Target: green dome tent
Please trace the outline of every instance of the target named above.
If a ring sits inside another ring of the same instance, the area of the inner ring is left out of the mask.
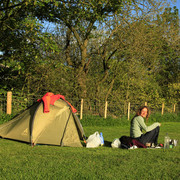
[[[67,102],[61,99],[55,101],[54,105],[50,105],[50,112],[46,113],[43,112],[43,102],[38,103],[38,102],[33,105],[22,113],[10,121],[1,125],[0,126],[0,137],[10,139],[31,143],[33,146],[37,144],[44,144],[64,146],[77,147],[82,147],[81,140],[84,136],[84,132],[82,126],[78,117],[73,113],[71,108]]]

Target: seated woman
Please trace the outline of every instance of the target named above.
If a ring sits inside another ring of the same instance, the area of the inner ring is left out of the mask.
[[[154,143],[155,146],[157,146],[158,142],[159,131],[161,124],[161,123],[156,122],[149,126],[146,126],[145,121],[144,123],[144,118],[148,119],[150,112],[147,106],[144,106],[139,108],[136,114],[131,121],[130,133],[130,137],[137,139],[140,142],[145,145],[147,144],[145,143]],[[146,131],[145,135],[144,133],[143,135],[142,130]]]

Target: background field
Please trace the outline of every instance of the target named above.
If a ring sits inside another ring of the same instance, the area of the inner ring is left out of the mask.
[[[99,119],[99,125],[95,126],[92,122],[90,126],[90,120],[93,121],[89,116],[89,121],[83,122],[86,136],[88,136],[96,131],[103,132],[105,142],[105,146],[91,149],[83,148],[62,147],[43,145],[39,145],[32,148],[29,144],[4,139],[0,139],[0,179],[68,179],[178,179],[180,176],[180,155],[179,157],[180,147],[178,146],[172,149],[165,150],[163,149],[138,149],[132,150],[114,149],[109,147],[109,143],[113,141],[114,138],[118,138],[124,135],[129,135],[129,124],[124,121],[124,125],[118,125],[117,120],[111,118],[112,124],[107,125],[107,120]],[[180,128],[179,115],[175,119],[177,122],[163,122],[160,131],[159,142],[163,143],[165,134],[168,133],[171,139],[180,139]],[[152,122],[148,121],[150,125]]]

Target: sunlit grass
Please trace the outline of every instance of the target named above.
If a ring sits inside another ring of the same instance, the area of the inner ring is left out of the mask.
[[[29,144],[17,142],[12,140],[0,139],[0,179],[67,179],[109,179],[178,179],[180,176],[180,168],[179,164],[180,160],[180,146],[168,150],[160,149],[138,149],[132,150],[114,149],[108,146],[100,147],[91,149],[83,148],[62,147],[56,146],[40,145],[32,148]],[[103,132],[104,138],[106,142],[112,142],[114,138],[118,138],[123,135],[129,135],[129,126],[85,126],[84,130],[87,136],[88,136],[96,131]],[[170,138],[180,139],[180,122],[163,122],[160,131],[159,142],[163,142],[165,133],[169,133]]]

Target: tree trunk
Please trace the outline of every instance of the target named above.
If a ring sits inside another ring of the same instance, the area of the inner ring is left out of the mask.
[[[83,71],[79,71],[78,74],[77,79],[80,89],[80,95],[79,93],[80,98],[86,99],[87,97],[87,93],[86,78],[86,73]]]

